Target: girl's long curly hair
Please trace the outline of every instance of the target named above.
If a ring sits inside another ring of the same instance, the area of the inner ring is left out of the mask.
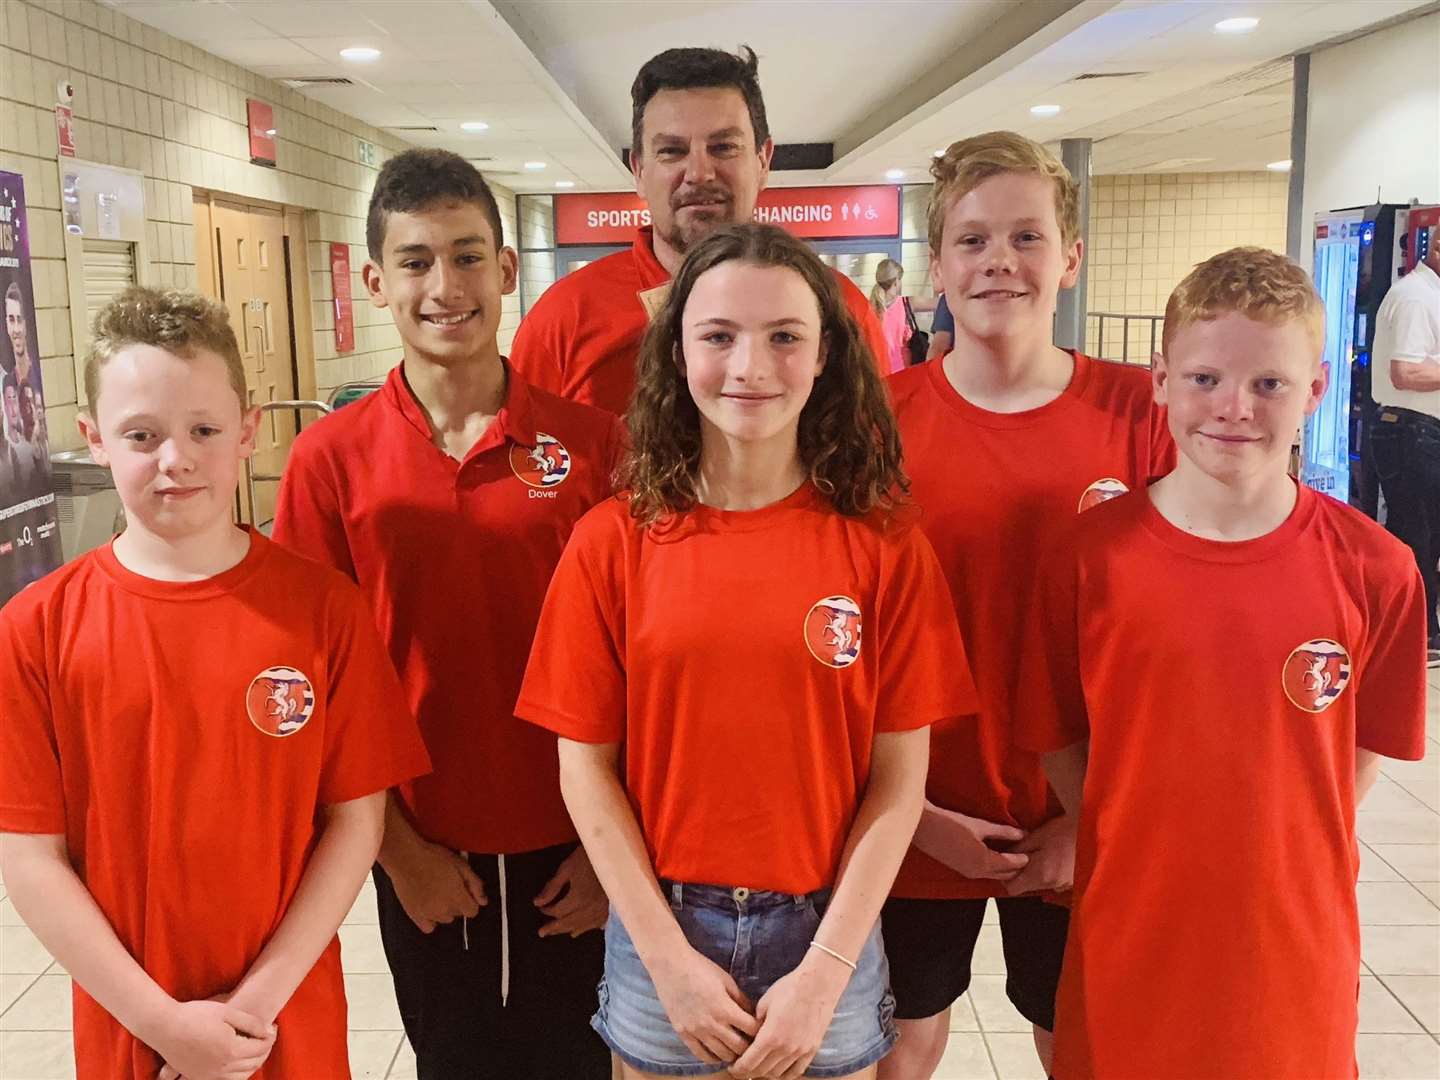
[[[834,275],[805,243],[776,226],[743,223],[722,228],[692,247],[676,276],[666,302],[654,318],[643,341],[637,367],[637,386],[626,417],[631,445],[618,473],[622,488],[628,488],[631,516],[646,525],[692,508],[698,502],[695,485],[701,457],[701,416],[690,394],[684,369],[682,319],[690,294],[701,275],[726,261],[738,260],[758,266],[788,268],[799,274],[813,291],[819,306],[824,366],[799,417],[798,456],[814,484],[843,515],[856,516],[893,509],[908,491],[898,429],[871,352],[843,301]]]

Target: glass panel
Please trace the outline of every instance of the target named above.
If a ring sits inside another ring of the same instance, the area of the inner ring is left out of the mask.
[[[902,190],[902,237],[906,239],[928,238],[928,213],[932,189],[930,185],[907,185]]]
[[[1330,219],[1328,238],[1316,240],[1313,278],[1326,310],[1326,335],[1324,359],[1329,368],[1330,384],[1318,409],[1305,422],[1302,435],[1301,480],[1310,487],[1348,502],[1350,469],[1349,422],[1356,289],[1359,257],[1358,221]]]
[[[519,199],[519,218],[518,227],[520,246],[525,249],[554,248],[554,218],[553,201],[550,195],[539,196],[521,195]]]
[[[886,251],[866,253],[831,254],[822,251],[817,255],[824,264],[835,269],[848,278],[868,297],[875,284],[875,274],[881,262],[892,256]]]

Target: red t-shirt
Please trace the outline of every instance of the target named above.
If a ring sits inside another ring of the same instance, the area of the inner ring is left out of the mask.
[[[1073,519],[1078,510],[1129,488],[1139,488],[1173,468],[1174,450],[1162,411],[1154,407],[1148,369],[1098,361],[1076,353],[1074,374],[1065,392],[1044,407],[1003,415],[975,407],[954,390],[937,361],[899,372],[888,382],[905,449],[905,463],[923,526],[946,572],[981,702],[981,723],[938,727],[933,733],[927,797],[938,806],[1030,830],[1060,812],[1036,757],[1013,746],[1013,690],[1020,657],[1024,599],[1049,533]],[[894,895],[913,898],[969,898],[1006,895],[1002,882],[968,879],[913,847],[897,879]]]
[[[529,851],[576,839],[560,793],[555,738],[514,718],[513,711],[548,582],[576,520],[611,491],[611,474],[621,446],[621,425],[611,414],[536,391],[511,372],[505,407],[461,463],[433,444],[427,418],[396,367],[380,390],[304,430],[289,455],[276,509],[275,539],[343,571],[365,591],[436,768],[401,789],[401,798],[421,835],[457,850],[495,854]]]
[[[517,371],[536,386],[569,399],[589,403],[618,415],[626,412],[635,384],[635,364],[651,316],[641,295],[669,284],[671,277],[653,253],[652,227],[641,228],[631,249],[606,256],[563,277],[547,288],[523,318],[512,343],[510,358]],[[881,372],[888,371],[888,347],[869,299],[847,278],[835,271],[845,305],[856,320]]]
[[[868,776],[874,735],[913,729],[972,712],[974,703],[951,605],[930,545],[914,526],[842,516],[807,482],[791,496],[759,511],[729,512],[700,506],[655,529],[637,526],[622,498],[600,505],[579,523],[550,588],[517,713],[571,740],[595,743],[625,742],[625,782],[658,877],[800,893],[831,885]]]
[[[0,831],[65,835],[72,864],[127,950],[164,990],[180,1001],[210,998],[237,986],[288,910],[317,838],[317,808],[369,795],[424,771],[429,763],[359,591],[338,575],[251,533],[251,549],[239,565],[206,581],[159,582],[124,570],[108,546],[82,556],[12,599],[0,616]],[[280,1034],[260,1078],[348,1077],[345,999],[338,938],[330,945],[277,1018]],[[74,1041],[79,1076],[153,1080],[162,1063],[77,985],[74,989]]]
[[[1354,1077],[1360,945],[1355,886],[1358,870],[1354,786],[1356,747],[1404,760],[1423,756],[1426,705],[1424,593],[1411,552],[1376,524],[1334,500],[1301,487],[1296,509],[1278,529],[1256,540],[1226,544],[1189,535],[1166,521],[1141,492],[1084,515],[1041,561],[1021,688],[1017,740],[1040,753],[1091,740],[1077,853],[1075,904],[1058,1003],[1054,1075],[1060,1080],[1335,1080]]]

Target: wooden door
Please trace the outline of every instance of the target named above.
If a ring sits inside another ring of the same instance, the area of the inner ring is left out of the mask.
[[[249,403],[252,407],[296,398],[285,246],[284,215],[279,209],[230,202],[206,197],[208,214],[201,214],[197,204],[197,230],[207,220],[212,260],[214,294],[227,308],[245,369]],[[297,431],[293,412],[276,410],[263,412],[252,465],[256,476],[279,476]],[[259,525],[272,520],[278,481],[257,481],[254,507],[243,485],[239,498],[240,520]],[[198,275],[204,292],[207,275]]]

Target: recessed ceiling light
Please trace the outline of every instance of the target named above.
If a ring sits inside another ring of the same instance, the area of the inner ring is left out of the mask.
[[[555,187],[568,189],[576,186],[575,181],[569,180],[559,180],[555,182]]]
[[[467,121],[460,124],[461,129],[468,132],[482,132],[489,129],[489,124],[482,121]]]
[[[545,169],[547,167],[547,163],[540,161],[528,161],[524,163],[524,169],[531,171],[537,171]]]
[[[1237,34],[1248,33],[1256,28],[1260,20],[1255,17],[1237,17],[1221,20],[1215,24],[1214,28],[1218,33]]]
[[[380,50],[372,47],[357,46],[342,49],[339,54],[342,58],[354,62],[372,62],[381,56]]]
[[[1029,110],[1032,115],[1038,117],[1053,117],[1062,111],[1062,107],[1058,105],[1050,104],[1033,105]]]
[[[889,180],[899,180],[904,178],[905,174],[905,170],[896,168],[887,170],[884,177]]]
[[[1279,172],[1289,172],[1292,167],[1292,161],[1288,159],[1268,163],[1265,167],[1269,170]]]

